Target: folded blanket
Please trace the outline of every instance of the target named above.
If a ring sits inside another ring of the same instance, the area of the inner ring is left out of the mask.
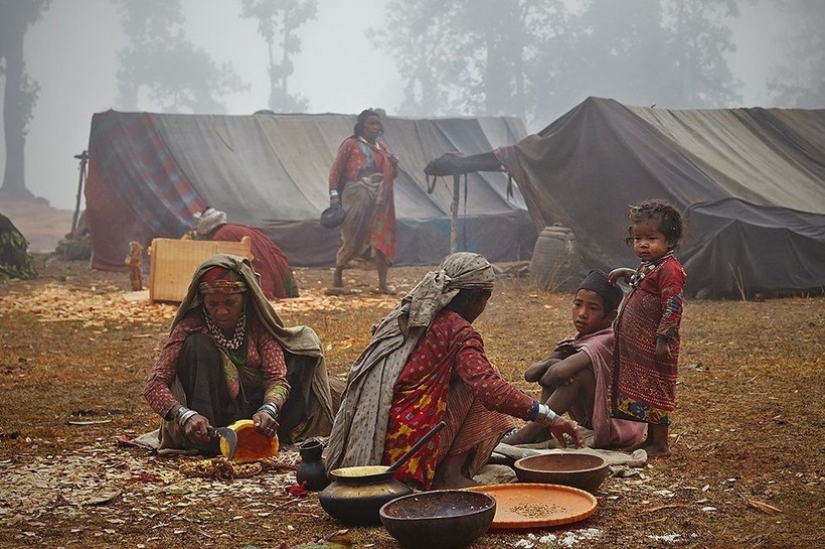
[[[636,450],[632,453],[615,450],[596,449],[587,447],[583,448],[570,448],[566,449],[558,448],[548,448],[547,442],[538,444],[513,446],[504,443],[500,443],[493,452],[506,456],[514,461],[527,456],[538,454],[563,453],[585,453],[598,456],[604,458],[607,462],[609,466],[615,466],[622,465],[630,467],[643,467],[647,462],[647,454],[645,450],[641,449]]]

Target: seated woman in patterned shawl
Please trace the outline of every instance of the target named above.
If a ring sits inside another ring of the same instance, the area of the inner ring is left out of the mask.
[[[395,473],[401,481],[426,490],[469,486],[505,433],[514,426],[513,417],[541,423],[566,447],[565,433],[580,447],[582,443],[577,423],[554,414],[552,409],[528,396],[504,380],[485,354],[483,340],[471,324],[483,311],[492,293],[495,276],[492,266],[481,254],[457,253],[447,257],[436,271],[430,272],[375,329],[371,342],[352,367],[324,457],[329,470],[349,466],[390,465],[442,420],[447,425]]]
[[[269,437],[277,435],[284,444],[312,436],[326,436],[330,431],[333,414],[327,374],[320,340],[311,328],[304,326],[286,327],[264,295],[248,260],[240,257],[218,254],[205,261],[195,272],[188,291],[173,321],[170,335],[151,371],[143,395],[161,419],[159,450],[170,449],[219,453],[218,441],[209,437],[210,428],[226,426],[240,419],[252,419],[258,432]]]

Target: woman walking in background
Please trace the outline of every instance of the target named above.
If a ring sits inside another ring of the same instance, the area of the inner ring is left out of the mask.
[[[343,288],[343,270],[351,260],[362,258],[372,260],[377,268],[379,282],[378,291],[389,295],[396,292],[387,285],[388,271],[396,253],[396,220],[394,206],[393,183],[397,173],[397,159],[378,138],[384,133],[381,116],[376,110],[368,109],[359,114],[352,135],[341,144],[331,168],[329,178],[330,206],[341,205],[346,213],[341,229],[341,244],[337,253],[333,284],[335,288]]]

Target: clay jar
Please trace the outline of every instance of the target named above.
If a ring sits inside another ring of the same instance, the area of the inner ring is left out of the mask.
[[[310,491],[320,491],[327,487],[330,483],[322,456],[324,447],[319,441],[311,440],[300,445],[298,449],[302,462],[298,467],[296,471],[296,482],[300,485],[305,482],[305,488]]]
[[[319,494],[319,501],[322,508],[331,516],[345,523],[353,525],[381,525],[379,510],[386,503],[398,497],[412,493],[413,489],[393,477],[394,473],[387,466],[369,466],[347,467],[333,470],[328,474],[334,481]]]
[[[394,478],[395,471],[419,450],[445,426],[445,422],[441,421],[436,425],[390,466],[376,465],[345,467],[332,470],[328,473],[333,482],[319,494],[319,501],[323,509],[331,516],[345,523],[360,525],[381,525],[380,511],[382,506],[398,497],[410,494],[414,491],[409,486]]]

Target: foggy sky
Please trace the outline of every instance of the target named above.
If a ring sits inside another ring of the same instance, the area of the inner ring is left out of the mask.
[[[53,0],[50,10],[27,32],[25,50],[28,73],[41,87],[26,143],[26,187],[36,195],[48,199],[53,207],[74,210],[78,180],[78,165],[73,156],[87,148],[92,114],[117,107],[117,52],[127,44],[114,8],[108,0]],[[318,0],[318,17],[297,30],[302,40],[302,53],[293,57],[295,71],[289,80],[289,93],[299,93],[309,100],[309,113],[332,112],[354,114],[367,107],[384,107],[392,115],[404,96],[399,75],[381,43],[365,36],[365,30],[383,25],[386,0]],[[269,84],[266,72],[267,51],[254,19],[239,19],[240,0],[182,0],[188,40],[210,52],[217,65],[230,61],[250,90],[224,99],[229,114],[249,114],[268,105]],[[731,22],[738,51],[730,56],[730,66],[735,78],[742,82],[742,104],[727,107],[771,107],[765,84],[770,68],[779,62],[777,45],[778,31],[775,17],[764,2],[756,6],[742,5],[742,17]],[[535,132],[553,121],[545,120],[527,130]],[[157,105],[140,104],[141,110],[157,111]],[[0,170],[4,167],[5,149],[0,149]]]

